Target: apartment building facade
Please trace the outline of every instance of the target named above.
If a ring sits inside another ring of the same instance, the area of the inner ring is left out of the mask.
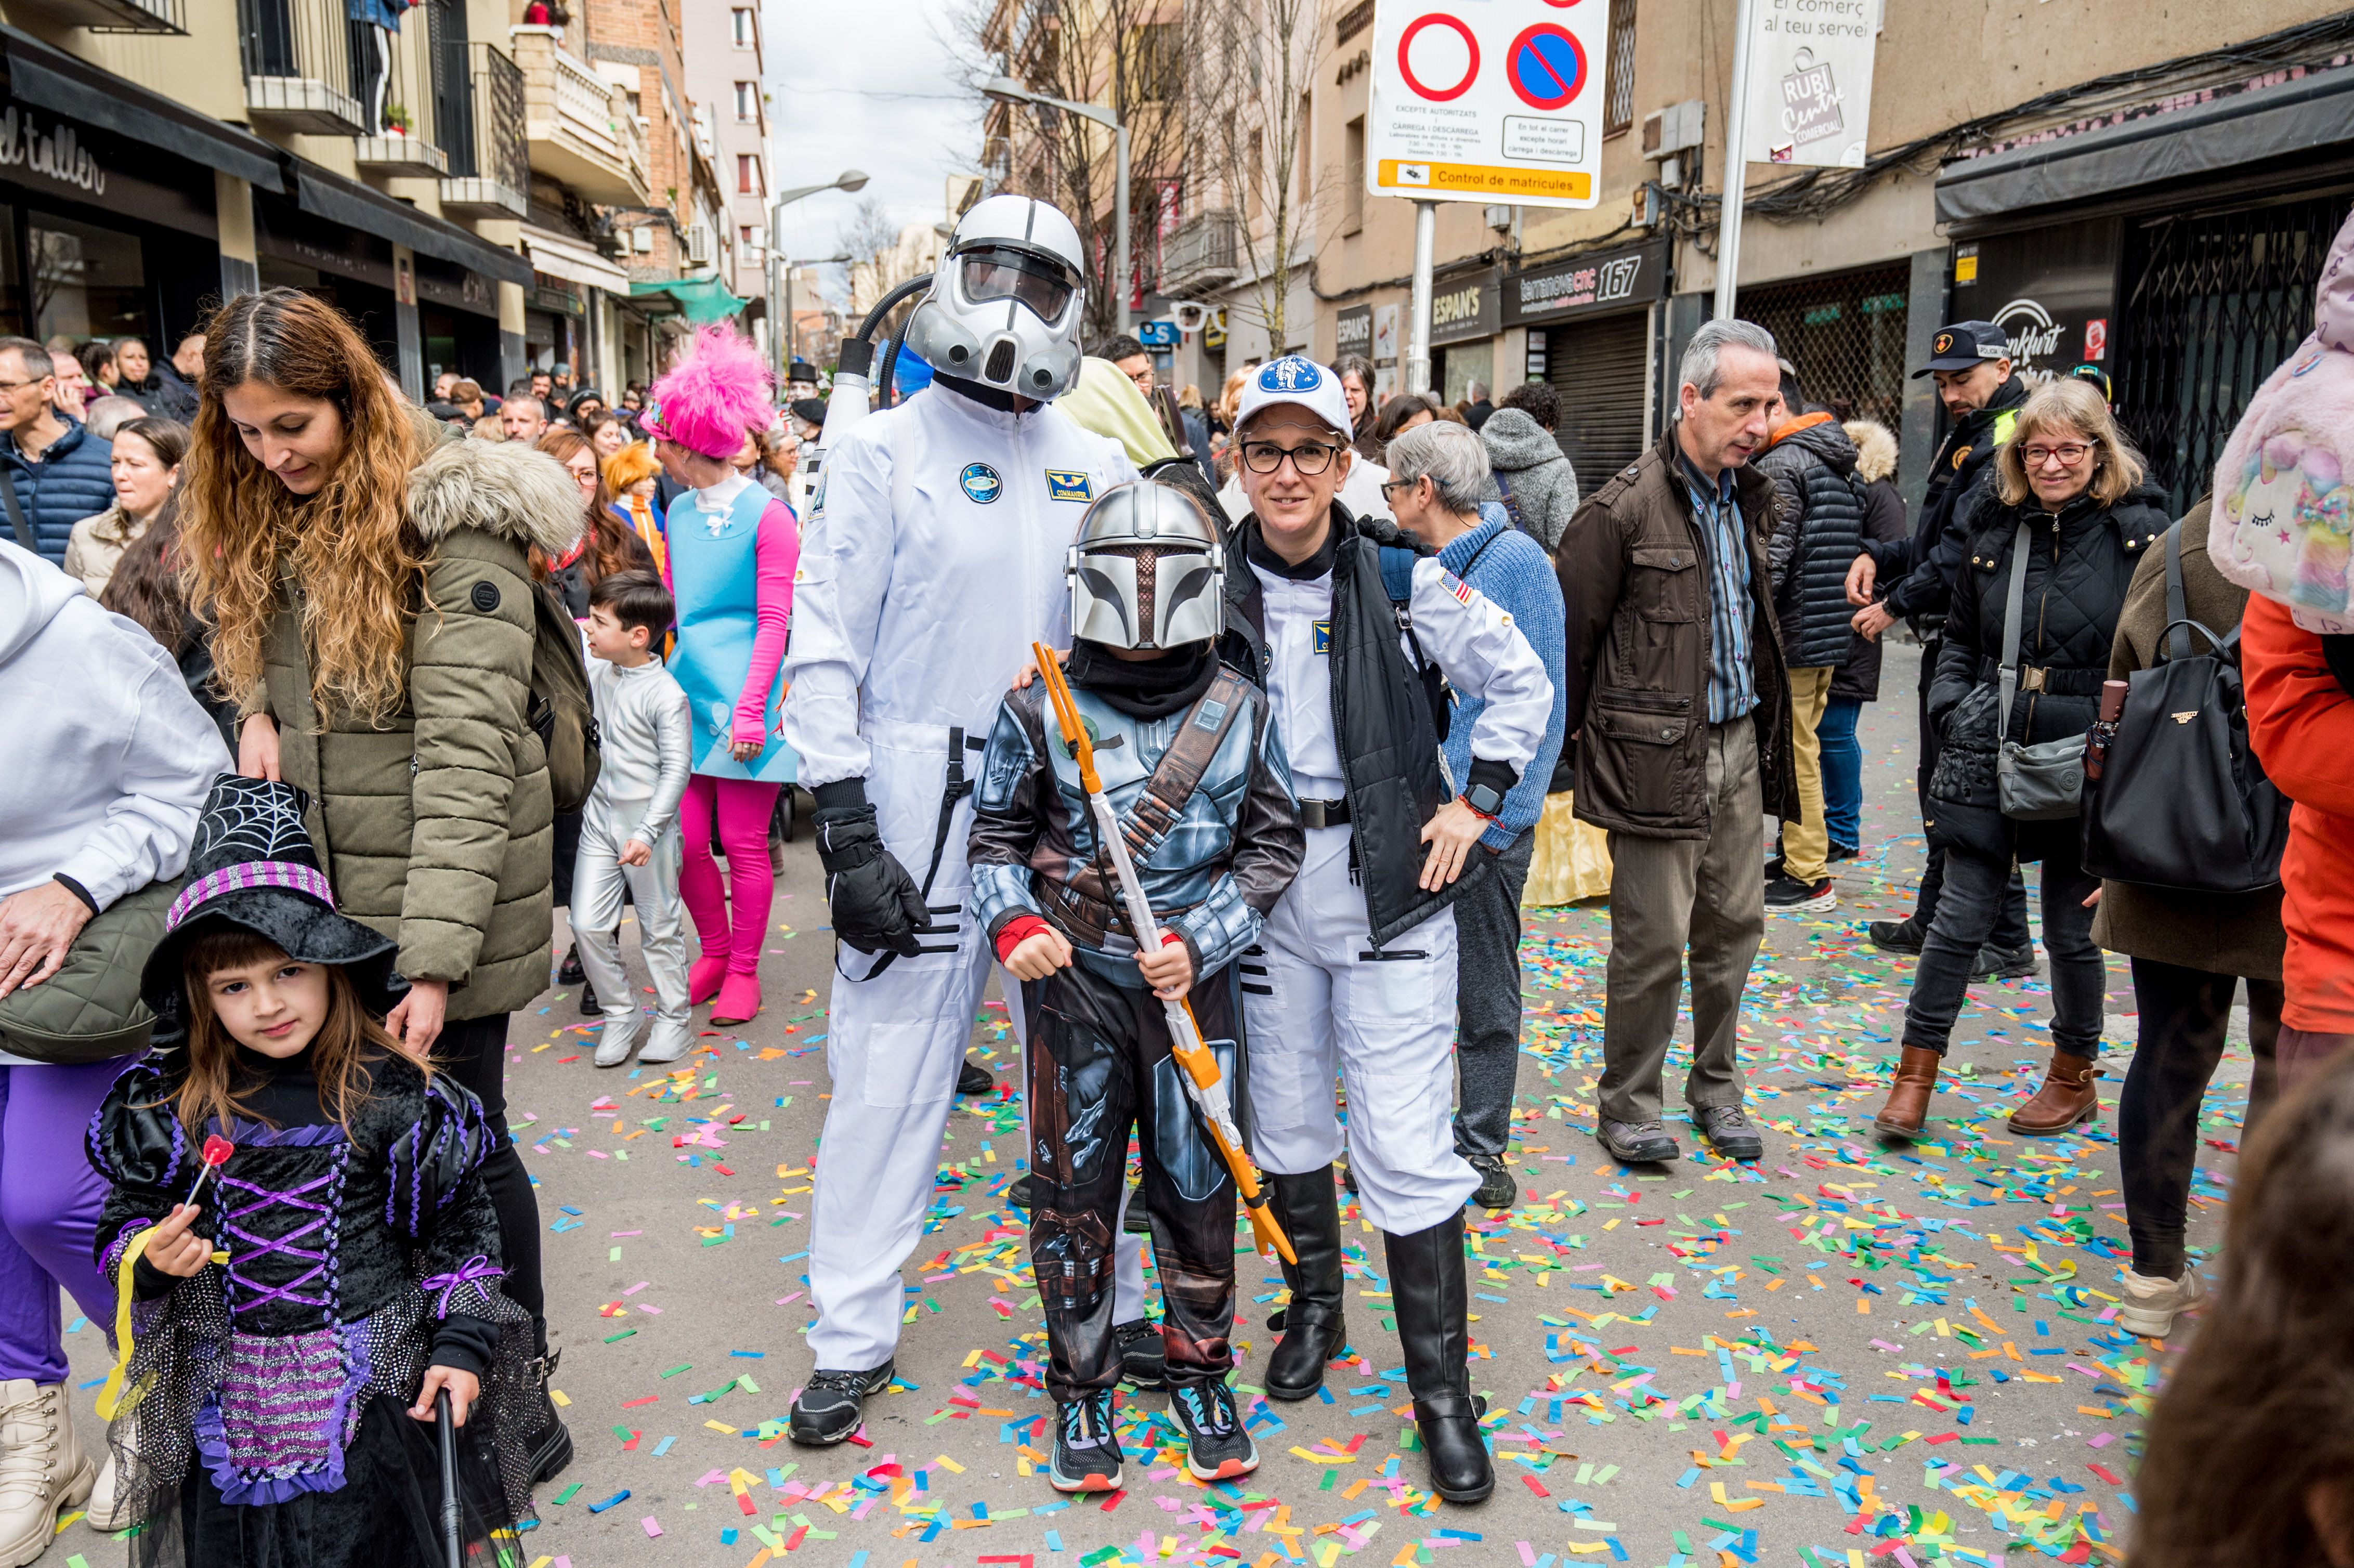
[[[0,50],[7,63],[0,110],[0,328],[42,337],[142,335],[168,345],[226,293],[279,284],[315,291],[348,312],[414,395],[446,368],[500,388],[532,366],[568,363],[580,385],[603,385],[654,364],[687,302],[642,282],[686,276],[684,251],[635,250],[624,229],[691,211],[695,191],[684,160],[659,158],[616,68],[634,61],[589,62],[602,48],[632,49],[626,0],[432,0],[355,21],[342,0],[7,0],[0,7]]]

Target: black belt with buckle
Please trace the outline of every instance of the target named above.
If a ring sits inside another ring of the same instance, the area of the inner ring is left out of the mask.
[[[1349,806],[1345,799],[1331,800],[1303,799],[1299,801],[1299,816],[1303,828],[1319,829],[1347,824],[1350,821]]]

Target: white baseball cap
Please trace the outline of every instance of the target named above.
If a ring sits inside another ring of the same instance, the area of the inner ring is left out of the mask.
[[[1237,406],[1235,425],[1238,432],[1258,413],[1275,405],[1290,404],[1304,409],[1341,436],[1347,437],[1353,429],[1338,375],[1301,355],[1292,355],[1275,359],[1257,369],[1246,384]]]

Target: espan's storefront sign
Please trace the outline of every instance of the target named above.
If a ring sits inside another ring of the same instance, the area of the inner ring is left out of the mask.
[[[1431,341],[1434,345],[1470,341],[1493,335],[1500,329],[1499,273],[1490,269],[1458,279],[1441,280],[1433,288]]]

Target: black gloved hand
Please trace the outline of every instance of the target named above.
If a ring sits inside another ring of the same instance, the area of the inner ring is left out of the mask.
[[[884,846],[872,805],[822,809],[815,816],[815,834],[836,935],[848,945],[868,954],[884,948],[911,958],[920,950],[916,928],[930,924],[921,892],[905,868]]]

